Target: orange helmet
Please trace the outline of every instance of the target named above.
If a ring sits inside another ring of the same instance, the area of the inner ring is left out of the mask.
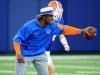
[[[62,19],[63,12],[63,8],[61,2],[54,0],[52,1],[50,1],[48,5],[48,6],[53,7],[54,11],[54,18],[57,22],[58,21]]]

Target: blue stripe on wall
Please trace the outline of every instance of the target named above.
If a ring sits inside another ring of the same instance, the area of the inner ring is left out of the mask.
[[[9,50],[7,50],[8,48],[8,25],[9,25],[8,21],[9,11],[8,13],[9,7],[9,0],[0,0],[0,52],[5,52]]]

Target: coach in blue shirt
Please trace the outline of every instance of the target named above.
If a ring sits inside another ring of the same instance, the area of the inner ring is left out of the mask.
[[[48,75],[48,70],[47,59],[44,53],[45,53],[45,51],[51,41],[53,35],[55,34],[59,34],[63,31],[59,29],[56,24],[53,20],[53,11],[52,13],[53,9],[51,7],[48,7],[44,8],[40,10],[40,14],[36,17],[38,18],[32,20],[25,23],[23,27],[22,26],[14,37],[13,42],[14,40],[14,46],[17,58],[16,63],[15,75],[24,75],[24,70],[25,72],[26,66],[30,63],[28,62],[33,62],[33,63],[35,66],[37,70],[38,75]]]
[[[46,48],[47,48],[50,43],[52,39],[52,37],[54,34],[58,35],[62,33],[62,31],[65,35],[71,35],[70,34],[74,35],[79,34],[81,33],[81,29],[75,28],[76,27],[66,26],[62,25],[55,22],[54,23],[53,8],[51,7],[47,7],[40,9],[40,13],[37,17],[37,18],[32,20],[25,23],[23,27],[22,26],[14,37],[13,42],[15,50],[16,56],[16,60],[15,75],[24,75],[26,68],[27,70],[27,65],[30,65],[28,64],[33,63],[37,71],[37,75],[48,75],[48,68],[47,59],[45,53]],[[69,29],[73,30],[73,32],[68,32],[69,30],[71,30]],[[69,33],[67,34],[67,32]]]

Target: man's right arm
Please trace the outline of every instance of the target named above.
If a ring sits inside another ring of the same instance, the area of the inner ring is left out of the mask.
[[[20,43],[19,45],[17,42],[13,42],[13,44],[16,55],[21,55]]]
[[[21,53],[20,44],[16,43],[18,42],[13,42],[14,49],[16,54],[17,59],[19,63],[24,63],[24,61],[23,57]]]

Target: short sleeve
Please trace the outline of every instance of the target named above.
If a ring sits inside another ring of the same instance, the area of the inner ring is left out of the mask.
[[[20,44],[24,42],[22,41],[25,41],[31,33],[32,32],[31,28],[29,24],[25,24],[22,28],[20,28],[15,36],[14,35],[13,41],[14,41]]]

